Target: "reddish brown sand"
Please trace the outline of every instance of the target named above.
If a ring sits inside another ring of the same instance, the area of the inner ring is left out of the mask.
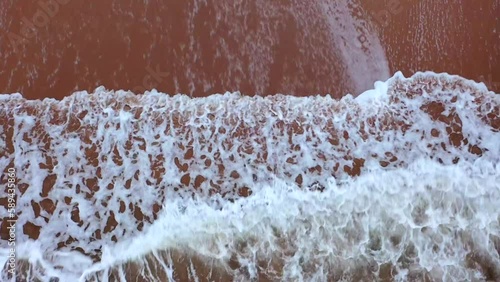
[[[20,1],[9,0],[0,2],[0,93],[21,92],[27,98],[64,97],[76,90],[92,90],[101,85],[111,89],[127,89],[139,92],[153,88],[170,94],[181,93],[203,96],[213,93],[238,90],[246,94],[268,94],[281,93],[298,95],[323,94],[329,93],[337,97],[349,92],[355,94],[370,87],[374,79],[386,79],[387,74],[353,69],[341,58],[329,35],[339,30],[336,25],[327,25],[328,19],[318,11],[317,5],[282,1],[270,5],[269,1],[244,4],[232,1],[220,0],[209,6],[192,1],[148,1],[110,0],[89,2],[82,0],[58,0],[57,8],[47,15],[36,1]],[[400,69],[407,77],[416,71],[430,70],[460,75],[470,79],[485,81],[492,90],[498,92],[500,88],[500,16],[500,0],[479,1],[455,0],[439,1],[385,0],[381,1],[360,1],[359,17],[368,21],[368,30],[378,33],[388,61],[390,75]],[[352,83],[353,77],[352,69],[362,84],[357,87]],[[33,30],[25,28],[24,19],[37,25]],[[153,77],[148,69],[157,70]]]
[[[77,90],[91,91],[101,84],[110,89],[128,89],[138,92],[153,88],[166,93],[185,93],[195,96],[205,96],[213,93],[238,90],[246,94],[263,94],[284,93],[303,96],[318,93],[339,97],[346,93],[357,93],[368,88],[374,77],[386,80],[385,74],[357,73],[362,80],[362,87],[353,83],[352,73],[328,38],[331,34],[325,28],[326,19],[321,18],[306,25],[309,30],[302,30],[297,13],[312,15],[306,4],[291,4],[287,1],[262,7],[257,4],[238,4],[237,13],[226,7],[231,1],[217,0],[218,4],[196,8],[193,1],[147,1],[109,0],[102,1],[58,0],[57,8],[44,21],[41,6],[35,2],[8,0],[0,2],[0,93],[22,92],[25,98],[38,99],[47,97],[62,98]],[[380,38],[391,74],[400,69],[407,77],[417,71],[429,70],[460,75],[478,81],[484,81],[491,90],[500,93],[500,17],[500,0],[478,1],[435,1],[397,0],[370,1],[362,1],[360,12]],[[23,28],[23,17],[38,25],[31,33]],[[227,12],[227,17],[220,19],[215,16],[222,14],[221,10]],[[270,33],[260,25],[267,21]],[[183,254],[174,254],[181,261],[186,259]],[[390,280],[390,273],[383,277]]]

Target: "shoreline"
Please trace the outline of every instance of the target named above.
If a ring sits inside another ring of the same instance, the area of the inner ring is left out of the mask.
[[[197,97],[214,93],[240,91],[246,95],[280,93],[301,96],[329,93],[337,98],[348,93],[359,94],[376,80],[385,80],[384,70],[370,67],[363,71],[363,62],[377,65],[376,48],[383,48],[390,73],[401,71],[407,76],[419,71],[447,72],[485,83],[494,92],[500,92],[500,55],[499,19],[495,15],[500,13],[500,2],[493,0],[476,3],[461,1],[451,4],[438,2],[409,0],[386,0],[381,2],[357,1],[347,8],[324,1],[325,5],[279,4],[241,4],[234,7],[224,0],[205,6],[193,1],[184,3],[149,1],[148,5],[111,0],[91,4],[78,0],[57,0],[59,4],[51,10],[32,3],[16,1],[3,1],[0,6],[4,14],[0,23],[0,35],[7,43],[0,46],[0,93],[22,92],[26,98],[35,99],[46,97],[62,98],[76,91],[91,91],[101,84],[110,89],[129,89],[138,92],[153,88],[166,93],[183,93]],[[343,17],[341,22],[327,22],[332,12]],[[29,37],[20,44],[12,44],[13,35]],[[25,26],[35,26],[35,32],[31,35]],[[338,48],[346,43],[347,49]],[[356,25],[356,31],[348,30]]]
[[[18,244],[34,242],[54,259],[61,258],[55,253],[75,251],[85,254],[89,265],[110,255],[108,246],[117,246],[144,233],[160,220],[157,234],[163,234],[174,248],[183,242],[183,227],[217,235],[227,223],[224,213],[214,215],[214,222],[207,222],[205,215],[219,212],[225,204],[240,209],[238,199],[249,203],[246,214],[233,210],[233,218],[251,220],[247,223],[235,223],[236,227],[244,229],[265,221],[244,217],[252,214],[260,203],[265,212],[253,216],[272,215],[292,209],[282,221],[273,220],[282,225],[309,209],[315,219],[314,206],[293,202],[305,197],[295,195],[294,190],[314,199],[319,206],[332,203],[315,199],[332,192],[324,187],[338,187],[331,183],[332,179],[339,182],[364,176],[378,170],[391,173],[425,158],[450,166],[470,164],[469,173],[494,173],[499,159],[496,138],[500,129],[499,96],[487,90],[483,84],[443,74],[423,73],[406,79],[399,72],[393,78],[358,97],[346,96],[339,100],[328,97],[296,97],[290,96],[252,97],[230,94],[194,99],[184,96],[169,97],[158,93],[137,96],[130,93],[100,92],[99,96],[82,93],[61,101],[51,100],[38,101],[26,100],[17,95],[9,99],[0,99],[0,120],[6,120],[0,129],[6,133],[5,150],[1,152],[3,171],[16,166],[17,206],[30,208],[17,210]],[[257,191],[261,184],[273,184],[277,179],[292,185],[294,189]],[[191,248],[200,251],[201,247],[220,249],[223,245],[205,245],[200,238],[191,242],[200,246]],[[207,206],[194,205],[194,210],[183,208],[193,203],[192,199],[206,199]],[[328,245],[339,248],[352,241],[347,238]],[[320,210],[339,213],[350,211],[336,206]],[[126,244],[126,248],[147,250],[146,246]],[[274,211],[265,204],[273,194]],[[395,176],[394,189],[404,189]],[[160,216],[166,209],[171,217],[162,220]],[[371,199],[377,194],[373,193],[356,199]],[[2,240],[8,226],[1,224]],[[442,173],[452,180],[456,172]],[[192,225],[177,221],[186,217]],[[441,189],[438,177],[433,187]],[[480,222],[464,218],[464,223]],[[274,234],[270,230],[255,235]],[[259,194],[265,201],[255,201]],[[411,179],[408,185],[420,182]],[[154,243],[154,236],[146,241]],[[437,204],[436,212],[443,210]],[[341,223],[331,222],[332,227]],[[415,199],[405,195],[406,200]],[[226,231],[235,232],[227,226]]]

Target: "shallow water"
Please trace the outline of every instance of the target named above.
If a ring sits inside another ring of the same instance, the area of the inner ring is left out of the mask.
[[[0,2],[0,94],[0,115],[0,183],[6,184],[0,195],[0,255],[1,281],[495,281],[500,280],[500,167],[500,98],[500,30],[500,1],[431,0],[337,1],[208,1],[46,0],[35,2],[7,0]],[[421,69],[458,74],[462,77],[430,72],[413,74]],[[8,261],[15,254],[15,266]],[[9,209],[15,199],[15,212]],[[9,274],[15,268],[18,277]],[[332,96],[309,96],[318,93]]]
[[[17,172],[17,247],[18,258],[31,260],[22,273],[43,280],[52,276],[67,281],[78,279],[92,281],[142,278],[148,281],[214,279],[289,281],[373,280],[402,281],[428,279],[432,281],[498,279],[499,253],[499,177],[500,143],[499,96],[480,84],[455,76],[427,72],[407,79],[399,73],[386,82],[376,82],[375,88],[355,98],[349,95],[340,100],[320,96],[299,98],[290,96],[248,97],[233,93],[194,99],[184,95],[170,96],[154,91],[138,97],[132,93],[108,91],[102,88],[91,94],[80,92],[61,100],[28,101],[17,95],[1,95],[2,133],[6,136],[0,164],[3,171],[14,165]],[[6,241],[2,241],[3,253],[7,252]]]
[[[182,93],[198,97],[218,93],[238,91],[246,95],[279,93],[302,96],[328,93],[337,98],[349,93],[356,95],[370,88],[376,80],[385,80],[399,70],[409,77],[417,71],[447,72],[486,83],[491,90],[500,93],[500,18],[500,0],[474,2],[463,0],[433,1],[429,0],[336,1],[326,0],[313,2],[295,1],[236,1],[220,0],[212,2],[198,0],[182,1],[158,1],[105,0],[94,3],[82,0],[59,0],[54,12],[45,12],[40,3],[53,2],[57,0],[25,1],[7,0],[0,2],[0,93],[22,92],[26,98],[34,99],[48,97],[61,98],[81,90],[92,91],[101,84],[109,89],[129,89],[138,93],[154,88],[169,94]]]

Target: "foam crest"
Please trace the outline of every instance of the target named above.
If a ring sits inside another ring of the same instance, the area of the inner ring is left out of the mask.
[[[184,211],[177,216],[197,219],[197,206],[234,217],[237,213],[231,203],[259,201],[263,195],[270,195],[269,205],[284,208],[289,214],[277,219],[286,234],[289,220],[309,209],[322,206],[301,200],[304,193],[327,201],[321,211],[340,213],[355,207],[349,205],[329,206],[332,199],[324,197],[338,191],[332,183],[350,183],[353,176],[373,177],[379,170],[409,169],[417,160],[424,159],[446,165],[458,165],[474,171],[470,185],[462,192],[478,193],[477,177],[490,177],[484,187],[496,188],[500,155],[500,97],[479,84],[448,74],[419,73],[407,79],[399,73],[386,82],[378,82],[375,88],[355,98],[349,95],[338,101],[327,96],[301,98],[279,95],[264,97],[249,97],[233,93],[193,99],[183,95],[170,96],[154,91],[138,96],[130,92],[96,89],[94,93],[78,92],[62,100],[27,101],[19,95],[2,95],[0,99],[1,141],[5,146],[0,156],[0,170],[16,167],[18,182],[18,255],[23,259],[31,256],[27,245],[36,242],[42,269],[57,269],[63,258],[73,253],[84,254],[79,261],[90,268],[112,260],[114,248],[152,230],[161,215],[180,205]],[[204,234],[233,238],[225,233],[215,234],[222,223],[215,217],[213,223],[186,225]],[[182,242],[179,226],[169,227],[162,242],[165,248],[173,247],[167,242]],[[287,201],[296,196],[297,205],[306,205],[301,210],[281,201],[282,193],[274,192],[280,185],[269,186],[275,182],[286,183]],[[395,196],[404,187],[419,186],[418,177],[389,185]],[[244,232],[246,228],[260,222],[245,222],[253,217],[242,212],[238,225],[224,228]],[[200,245],[206,238],[190,238],[192,249],[205,256],[211,253]],[[226,258],[231,251],[218,244],[220,259]],[[358,244],[360,240],[338,240],[331,243]],[[434,217],[441,218],[448,214],[450,207],[446,207]],[[344,192],[344,197],[353,201],[359,196]],[[400,201],[414,201],[413,194],[409,194]],[[370,197],[366,197],[365,211],[371,208]],[[442,187],[437,178],[429,186]],[[78,274],[77,266],[66,266]],[[354,224],[352,229],[368,230]],[[447,189],[457,189],[453,181]],[[492,205],[500,199],[493,195]],[[263,209],[260,213],[264,215],[272,211]],[[248,268],[251,274],[258,270]],[[348,222],[334,222],[341,225]]]
[[[105,248],[102,261],[87,269],[83,276],[65,276],[70,280],[102,279],[111,273],[116,280],[120,277],[135,278],[129,274],[130,269],[138,269],[136,275],[160,280],[184,281],[178,273],[189,272],[197,278],[195,269],[202,269],[203,265],[215,268],[236,281],[267,278],[276,281],[348,281],[388,279],[395,281],[421,281],[472,280],[489,272],[492,278],[500,276],[500,256],[499,252],[500,234],[498,203],[500,199],[500,167],[491,163],[471,164],[463,163],[453,166],[443,166],[433,161],[419,160],[408,167],[388,171],[380,169],[340,183],[331,178],[323,194],[300,189],[296,185],[278,180],[271,184],[254,186],[255,193],[252,197],[239,199],[234,202],[224,201],[220,210],[203,201],[171,199],[162,211],[159,218],[148,231],[136,237]],[[182,252],[200,260],[184,265],[179,262]],[[475,170],[488,171],[479,176]]]
[[[443,166],[431,161],[420,160],[407,168],[366,174],[355,180],[351,179],[340,184],[331,179],[324,193],[316,193],[299,189],[287,182],[277,181],[271,185],[255,187],[256,193],[254,197],[239,200],[234,203],[226,202],[222,210],[215,210],[209,205],[197,202],[182,202],[183,208],[173,204],[164,209],[160,220],[156,222],[148,233],[132,242],[132,246],[141,247],[142,253],[132,253],[129,245],[119,244],[109,254],[109,262],[117,263],[117,257],[127,258],[120,262],[157,250],[189,250],[209,261],[214,260],[234,276],[244,280],[257,278],[260,271],[273,278],[273,272],[283,274],[276,277],[283,280],[320,281],[356,280],[355,275],[377,278],[383,266],[391,265],[395,280],[401,281],[426,275],[435,279],[471,279],[481,271],[468,265],[472,250],[481,253],[493,269],[500,269],[500,258],[495,246],[500,240],[499,212],[496,207],[500,199],[499,172],[498,167],[481,176],[469,172],[471,165]]]

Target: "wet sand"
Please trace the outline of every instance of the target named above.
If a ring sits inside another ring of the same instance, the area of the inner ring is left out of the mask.
[[[382,11],[373,4],[378,1],[366,1],[366,7],[369,12],[373,8],[380,24],[377,29],[381,30],[382,41],[385,48],[391,71],[401,70],[406,75],[410,75],[417,71],[429,70],[436,72],[445,72],[459,75],[472,80],[485,82],[489,89],[498,93],[500,89],[500,17],[496,16],[500,13],[500,1],[494,0],[481,2],[463,1],[401,1],[401,6],[386,4],[387,11]],[[381,1],[388,3],[396,3],[400,1]]]
[[[8,0],[0,2],[0,93],[21,92],[26,98],[37,99],[47,97],[62,98],[77,90],[91,91],[102,84],[109,89],[125,89],[140,93],[147,89],[156,88],[160,91],[172,94],[183,93],[198,97],[228,91],[240,91],[248,95],[281,93],[301,96],[329,93],[336,97],[349,93],[357,94],[372,87],[374,80],[384,80],[400,69],[407,77],[415,72],[428,70],[460,75],[470,79],[485,81],[491,89],[498,92],[500,86],[500,20],[496,15],[500,14],[500,1],[417,1],[413,0],[355,1],[351,5],[331,4],[335,1],[321,1],[316,4],[305,4],[300,1],[282,1],[270,3],[266,1],[240,2],[221,0],[209,5],[196,1],[150,1],[144,2],[109,0],[92,3],[81,0],[46,0],[34,2]]]
[[[228,101],[229,95],[194,100],[184,97],[176,97],[163,100],[164,96],[105,93],[92,96],[81,95],[70,101],[26,101],[18,95],[0,103],[0,120],[6,121],[0,129],[6,133],[5,151],[0,156],[13,167],[15,151],[18,171],[19,204],[30,208],[18,210],[18,229],[25,240],[49,241],[47,253],[57,250],[73,250],[84,254],[96,262],[100,261],[104,245],[135,237],[157,220],[170,192],[185,193],[219,194],[230,201],[251,195],[254,183],[273,175],[307,189],[317,184],[322,186],[328,177],[358,176],[366,172],[365,164],[378,160],[380,167],[397,168],[413,161],[411,155],[426,155],[448,164],[456,163],[461,159],[472,162],[484,154],[494,154],[496,148],[487,148],[492,142],[471,136],[471,132],[462,131],[465,123],[460,117],[478,117],[474,124],[483,124],[489,132],[499,132],[498,102],[493,93],[482,90],[460,78],[440,78],[428,73],[392,85],[389,95],[392,106],[375,112],[347,99],[340,102],[325,98],[306,99],[283,96],[267,97],[266,101],[235,95]],[[132,262],[115,272],[125,271],[126,278],[139,275],[163,277],[162,259],[169,257],[176,277],[180,279],[194,267],[199,275],[229,275],[211,264],[218,262],[174,248],[166,250],[161,259],[150,256],[146,263],[156,265],[145,274],[140,262]],[[369,149],[386,140],[385,132],[399,132],[412,138],[392,142],[392,149],[379,155]],[[415,140],[427,140],[427,153],[412,148],[414,134],[420,135]],[[376,275],[360,260],[360,276],[366,278]],[[344,125],[334,122],[328,117],[349,113]],[[471,93],[473,98],[469,104],[462,104],[463,98],[459,93]],[[315,148],[304,155],[301,148],[305,141]],[[4,241],[8,239],[7,224],[1,224],[1,234]],[[129,113],[133,120],[123,121],[113,115]],[[383,266],[379,278],[391,271],[391,266]],[[236,265],[236,269],[246,278],[245,267]],[[494,269],[494,263],[486,261],[482,267]],[[186,127],[194,112],[197,122]],[[282,261],[271,266],[279,273]],[[413,99],[425,99],[409,108]],[[6,205],[8,199],[0,197],[0,203]],[[60,230],[60,226],[71,226],[75,228]],[[34,121],[16,124],[16,120]],[[423,91],[436,95],[422,96]],[[172,147],[161,147],[172,141]],[[455,149],[464,154],[453,155]],[[205,116],[212,124],[203,122]],[[261,128],[273,128],[267,132]],[[456,112],[465,109],[468,113]]]
[[[366,1],[350,6],[334,5],[328,0],[317,5],[280,1],[284,3],[219,1],[210,7],[197,1],[156,1],[140,2],[111,0],[92,3],[81,0],[40,1],[51,5],[10,0],[0,3],[0,93],[21,92],[28,100],[49,97],[60,99],[77,90],[91,91],[102,84],[109,89],[126,89],[138,93],[154,88],[167,93],[185,93],[195,97],[238,90],[247,95],[284,93],[300,96],[329,93],[336,98],[348,93],[357,94],[370,88],[375,80],[383,80],[400,69],[407,77],[417,71],[428,70],[460,75],[478,81],[484,81],[491,90],[500,92],[500,20],[496,15],[500,14],[500,1],[486,1],[475,3],[464,1]],[[36,230],[23,230],[27,234],[37,234]],[[24,28],[32,24],[36,25],[32,30]],[[340,13],[344,16],[332,21]]]

